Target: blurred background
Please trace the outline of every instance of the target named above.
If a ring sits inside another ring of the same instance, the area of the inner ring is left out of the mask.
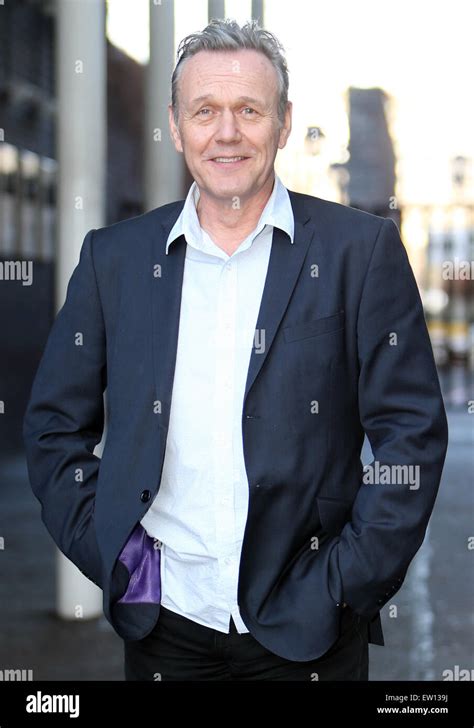
[[[419,286],[450,422],[450,446],[437,504],[423,545],[413,563],[404,586],[382,613],[387,648],[371,647],[371,680],[441,680],[446,670],[474,669],[474,526],[474,110],[471,5],[469,0],[398,2],[375,0],[292,0],[291,4],[274,0],[2,0],[0,10],[0,671],[14,679],[123,680],[122,643],[101,614],[101,592],[58,552],[41,521],[40,508],[29,487],[20,430],[32,380],[54,317],[63,300],[85,233],[185,196],[192,181],[169,137],[166,112],[177,45],[186,34],[203,28],[210,17],[231,17],[241,22],[254,17],[278,36],[285,48],[290,72],[290,99],[293,103],[293,129],[287,147],[278,153],[276,169],[286,187],[393,218],[399,227]],[[366,443],[361,459],[371,459]]]

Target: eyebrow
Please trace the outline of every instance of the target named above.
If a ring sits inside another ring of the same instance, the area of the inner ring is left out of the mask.
[[[211,101],[216,98],[211,94],[207,94],[197,97],[190,102],[190,106],[194,106],[202,102],[207,101]],[[261,101],[255,98],[248,96],[240,96],[236,101],[236,103],[247,103],[255,105],[260,105]]]

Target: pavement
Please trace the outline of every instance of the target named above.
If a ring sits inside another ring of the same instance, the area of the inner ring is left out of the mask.
[[[449,411],[450,441],[443,477],[436,505],[424,543],[410,566],[404,585],[382,612],[386,647],[370,646],[370,680],[443,680],[445,670],[474,669],[474,547],[469,549],[469,537],[474,538],[474,416],[460,408]],[[103,616],[92,620],[63,621],[55,615],[55,580],[57,549],[41,520],[40,506],[29,486],[24,458],[19,454],[3,462],[0,471],[0,540],[1,577],[0,582],[0,670],[11,669],[33,670],[33,680],[123,680],[123,642]]]

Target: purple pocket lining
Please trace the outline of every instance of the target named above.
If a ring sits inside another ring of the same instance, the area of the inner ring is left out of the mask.
[[[126,592],[117,603],[161,603],[161,577],[160,573],[161,551],[155,547],[156,540],[148,534],[139,521],[127,541],[118,558],[130,573],[130,580]]]

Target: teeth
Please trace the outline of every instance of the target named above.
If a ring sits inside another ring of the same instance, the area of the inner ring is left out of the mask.
[[[233,158],[215,158],[215,160],[214,161],[226,163],[229,163],[237,161],[244,159],[244,157],[235,157]]]

